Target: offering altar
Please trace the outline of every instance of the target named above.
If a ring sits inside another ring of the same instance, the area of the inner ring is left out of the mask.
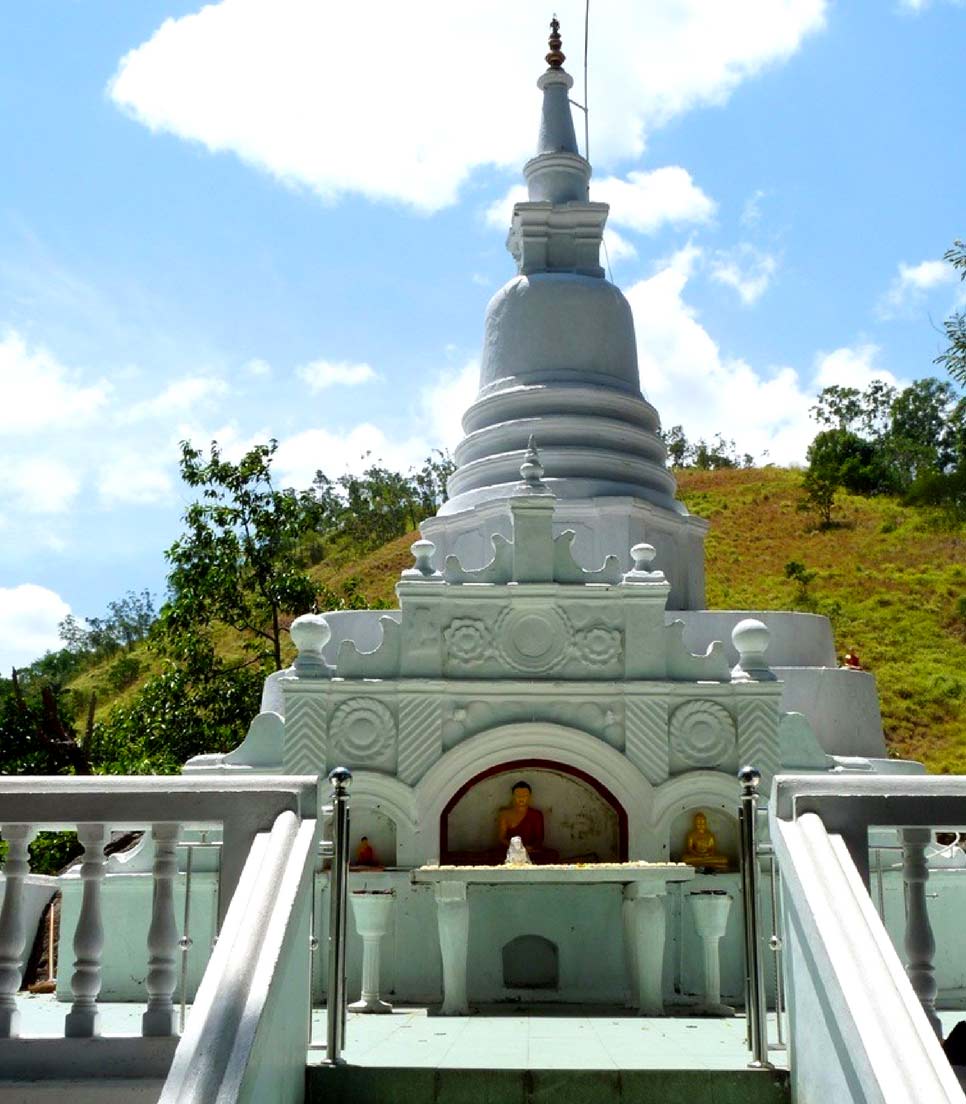
[[[630,980],[631,1003],[643,1015],[663,1015],[663,976],[666,920],[664,899],[669,884],[693,879],[695,870],[687,864],[637,861],[618,863],[543,864],[507,864],[496,866],[421,866],[411,873],[415,884],[433,884],[443,972],[442,1015],[468,1014],[467,967],[470,927],[470,885],[509,886],[614,884],[622,887],[622,912],[625,959]],[[581,942],[585,953],[591,954],[602,933],[589,929]],[[579,910],[574,910],[575,924],[579,925]]]

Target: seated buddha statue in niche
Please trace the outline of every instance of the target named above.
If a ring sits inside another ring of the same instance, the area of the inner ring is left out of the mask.
[[[498,839],[505,852],[509,845],[512,837],[519,837],[533,863],[547,863],[556,862],[559,857],[557,852],[544,846],[544,818],[542,812],[531,805],[532,789],[529,783],[521,780],[514,784],[511,791],[512,803],[500,809],[498,815]]]
[[[708,868],[716,870],[727,870],[730,864],[729,858],[717,851],[716,837],[709,827],[706,814],[699,811],[694,814],[692,827],[687,835],[681,861],[698,868]]]

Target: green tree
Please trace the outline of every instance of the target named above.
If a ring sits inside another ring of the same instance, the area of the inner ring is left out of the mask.
[[[797,597],[800,602],[807,603],[811,601],[811,597],[807,589],[817,576],[817,572],[813,570],[808,570],[802,562],[792,560],[785,564],[784,573],[786,578],[795,582],[797,586]]]
[[[956,462],[951,446],[954,442],[949,419],[956,406],[955,392],[951,384],[932,378],[916,381],[896,396],[891,406],[889,427],[882,439],[888,462],[893,472],[895,485],[901,489],[908,488],[914,480],[930,471],[944,472]]]
[[[815,405],[809,410],[817,422],[824,427],[877,438],[885,431],[889,423],[891,408],[896,395],[895,389],[880,380],[873,380],[863,393],[856,388],[834,385],[824,388],[819,394]]]
[[[86,737],[82,738],[71,718],[70,692],[36,671],[33,665],[23,671],[12,670],[10,679],[0,681],[0,772],[14,774],[30,773],[47,774],[71,773],[91,774],[89,743],[93,721],[93,696],[88,711]]]
[[[248,650],[260,656],[267,645],[275,670],[282,669],[282,644],[285,615],[302,613],[314,606],[315,586],[297,563],[299,541],[319,523],[319,507],[313,496],[275,488],[270,467],[278,444],[274,440],[250,449],[236,465],[224,459],[217,442],[212,442],[208,457],[187,442],[182,443],[181,475],[187,485],[200,491],[201,499],[189,506],[184,516],[185,532],[165,554],[171,567],[168,580],[170,596],[161,614],[161,636],[169,655],[185,660],[198,650],[197,636],[222,623],[243,634]]]
[[[666,446],[668,461],[673,468],[685,468],[693,454],[693,450],[687,438],[681,425],[675,425],[669,430],[663,431],[661,435]]]
[[[966,386],[966,312],[960,311],[953,313],[943,324],[948,343],[946,351],[936,358],[935,363],[946,369],[950,376],[963,386]],[[966,280],[966,244],[961,240],[956,240],[953,245],[944,255],[944,259],[953,265],[959,273],[961,280]]]

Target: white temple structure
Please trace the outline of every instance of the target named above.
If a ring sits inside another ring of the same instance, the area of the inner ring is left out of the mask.
[[[266,680],[261,710],[237,750],[191,759],[179,779],[0,779],[0,831],[11,848],[0,928],[0,1101],[20,1098],[21,1082],[59,1076],[100,1101],[104,1078],[139,1078],[143,1094],[109,1099],[296,1102],[346,1093],[375,1102],[443,1098],[439,1081],[305,1079],[309,1005],[327,992],[326,957],[309,949],[326,938],[328,877],[318,858],[326,775],[337,766],[352,770],[349,992],[363,1012],[389,1012],[389,1002],[430,1004],[445,1019],[502,1001],[628,1009],[637,1014],[728,1017],[745,1006],[746,984],[738,858],[738,767],[755,765],[770,803],[761,909],[771,940],[766,986],[789,1033],[789,1072],[739,1081],[712,1063],[709,1081],[674,1080],[676,1100],[791,1100],[796,1104],[966,1104],[938,1042],[937,1001],[962,1004],[966,981],[960,924],[966,897],[963,863],[931,854],[931,826],[966,822],[966,779],[925,779],[920,765],[887,758],[873,676],[838,666],[829,621],[807,613],[704,610],[703,540],[708,526],[677,501],[654,409],[641,395],[632,312],[598,260],[608,206],[589,199],[590,166],[577,149],[557,26],[553,26],[536,156],[523,167],[530,198],[515,206],[507,244],[519,271],[488,304],[478,396],[466,413],[448,502],[427,522],[397,585],[398,610],[306,614],[292,624],[296,663]],[[64,1040],[21,1040],[17,992],[26,930],[26,842],[35,829],[78,824],[85,858],[64,876],[57,996],[72,1003]],[[97,1051],[98,1001],[148,1000],[140,1038]],[[105,859],[103,849],[111,825],[150,827],[137,851]],[[628,1071],[587,1091],[617,1103],[638,1091]],[[552,1092],[535,1070],[530,1089],[511,1079],[488,1100]],[[177,995],[194,1007],[179,1040]],[[658,1073],[689,1073],[687,1052]],[[508,845],[531,863],[502,866]],[[645,1098],[670,1100],[667,1079]],[[191,899],[178,874],[192,863]],[[926,910],[926,878],[938,899]]]

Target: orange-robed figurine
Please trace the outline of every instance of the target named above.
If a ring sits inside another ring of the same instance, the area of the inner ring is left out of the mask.
[[[519,836],[531,859],[538,863],[555,862],[559,856],[556,852],[544,847],[544,815],[530,804],[532,792],[530,784],[522,780],[515,783],[512,788],[512,803],[498,811],[498,834],[499,842],[504,848],[508,847],[512,837]]]

